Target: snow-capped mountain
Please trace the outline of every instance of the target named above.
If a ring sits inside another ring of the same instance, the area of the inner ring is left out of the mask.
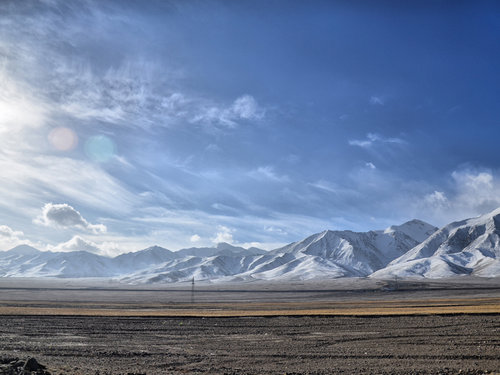
[[[230,263],[233,258],[244,257],[249,255],[266,254],[265,250],[254,248],[246,249],[221,242],[216,248],[194,248],[173,252],[158,246],[153,246],[141,251],[122,254],[113,258],[98,255],[84,251],[62,252],[43,252],[27,245],[21,245],[5,252],[0,252],[0,277],[54,277],[67,278],[90,277],[122,277],[126,275],[131,275],[144,270],[150,270],[149,273],[154,273],[154,269],[172,269],[177,276],[156,278],[168,281],[177,281],[195,276],[200,279],[204,279],[216,276],[224,276],[232,272],[223,263]],[[188,265],[199,266],[201,269],[186,273],[183,269]],[[196,256],[190,254],[199,254],[203,256]]]
[[[345,276],[365,276],[386,266],[389,262],[405,253],[437,230],[437,228],[418,220],[413,220],[398,226],[392,226],[384,230],[364,232],[340,231],[326,231],[309,237],[302,241],[291,244],[271,252],[275,254],[291,254],[296,258],[302,258],[306,256],[315,256],[330,262]]]
[[[152,268],[142,270],[125,276],[123,280],[129,282],[172,282],[189,280],[193,277],[198,280],[257,280],[302,279],[366,276],[388,264],[392,260],[400,256],[438,229],[419,220],[413,220],[402,225],[389,227],[385,230],[358,233],[350,231],[325,231],[311,236],[303,240],[269,252],[258,249],[239,249],[227,244],[219,244],[216,250],[208,248],[180,250],[179,254],[189,254],[190,256],[177,258]]]
[[[114,276],[118,274],[112,265],[111,259],[84,251],[64,252],[55,253],[51,252],[43,252],[26,245],[22,245],[5,252],[0,252],[0,276],[7,277],[65,277],[69,278],[86,277],[107,277]]]
[[[470,274],[481,276],[500,276],[500,208],[490,213],[479,217],[452,223],[437,231],[424,241],[393,261],[385,268],[374,273],[372,277],[379,277],[384,278],[397,276],[402,277],[421,276],[429,278],[439,278],[457,275]]]
[[[179,250],[174,253],[176,256],[178,258],[186,256],[207,257],[224,254],[229,255],[234,254],[257,255],[261,255],[267,253],[267,251],[253,247],[246,249],[242,247],[234,246],[224,242],[220,242],[216,247],[212,247],[196,248],[196,247],[184,249]]]
[[[141,251],[122,254],[112,259],[111,262],[116,269],[120,270],[120,274],[132,272],[136,270],[151,267],[157,264],[160,264],[176,258],[176,253],[159,246],[153,246]]]
[[[416,276],[435,278],[466,274],[482,276],[500,276],[500,208],[487,215],[450,224],[440,229],[419,220],[414,220],[382,230],[363,232],[341,231],[324,231],[272,251],[266,251],[255,248],[246,249],[221,242],[215,247],[183,249],[175,252],[156,246],[111,258],[83,251],[67,252],[43,252],[26,245],[22,245],[8,251],[0,252],[0,277],[111,277],[129,283],[179,282],[193,279],[214,282],[260,280],[296,280],[369,276],[377,278],[407,277]]]

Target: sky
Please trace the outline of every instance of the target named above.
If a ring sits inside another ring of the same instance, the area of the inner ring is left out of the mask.
[[[5,0],[0,3],[0,251],[27,243],[41,250],[62,251],[84,250],[111,256],[156,245],[171,249],[211,246],[219,242],[272,249],[327,229],[363,231],[383,228],[417,218],[438,226],[485,213],[500,207],[500,47],[500,3],[483,1],[233,1],[137,1]]]

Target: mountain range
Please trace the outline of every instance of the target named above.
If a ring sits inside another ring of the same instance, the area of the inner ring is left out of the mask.
[[[254,248],[247,249],[220,242],[216,247],[183,249],[175,252],[156,246],[139,251],[124,254],[111,258],[83,251],[63,252],[40,251],[27,245],[22,245],[0,253],[0,277],[47,277],[70,278],[99,277],[112,278],[129,283],[167,283],[194,280],[212,282],[266,280],[296,280],[350,277],[368,277],[384,279],[398,277],[442,278],[459,275],[473,275],[487,277],[500,276],[500,208],[486,215],[449,224],[440,229],[419,220],[414,220],[382,230],[365,232],[339,231],[326,230],[280,248],[270,251]]]

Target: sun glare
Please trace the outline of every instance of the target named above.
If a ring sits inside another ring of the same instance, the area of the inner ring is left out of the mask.
[[[77,146],[78,142],[78,137],[74,131],[68,128],[64,127],[59,127],[54,129],[49,133],[48,137],[49,141],[54,148],[59,151],[68,151],[72,150]]]
[[[109,161],[115,154],[116,146],[113,140],[108,137],[103,135],[102,135],[92,137],[86,142],[85,147],[85,151],[88,157],[93,160],[100,163]]]

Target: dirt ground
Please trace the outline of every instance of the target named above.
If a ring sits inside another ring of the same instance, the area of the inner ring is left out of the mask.
[[[2,316],[0,322],[0,357],[34,357],[53,374],[149,374],[404,374],[479,374],[500,371],[500,315],[477,315],[365,317],[292,317],[198,318],[121,317]]]
[[[461,278],[453,281],[399,283],[396,289],[394,283],[362,279],[304,283],[215,285],[197,285],[194,296],[190,285],[130,286],[101,281],[41,280],[0,279],[0,375],[3,365],[34,356],[53,375],[258,374],[471,374],[500,373],[500,279]]]

